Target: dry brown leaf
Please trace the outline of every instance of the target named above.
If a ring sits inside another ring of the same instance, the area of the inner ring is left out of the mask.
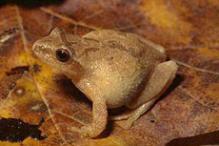
[[[111,0],[107,1],[101,0],[65,0],[67,1],[28,2],[21,2],[15,1],[5,2],[1,2],[0,13],[0,65],[1,69],[0,76],[0,117],[8,120],[1,120],[0,131],[6,127],[10,127],[8,131],[0,135],[0,145],[3,146],[40,146],[57,146],[61,145],[90,146],[150,146],[165,145],[169,146],[182,145],[190,146],[199,145],[211,145],[219,144],[218,138],[219,122],[219,39],[219,1],[215,0],[172,0],[168,1],[162,0]],[[134,126],[128,130],[122,129],[117,122],[110,122],[107,129],[101,137],[97,139],[84,139],[71,127],[79,127],[91,121],[91,110],[89,102],[85,98],[73,85],[72,83],[60,74],[56,73],[48,66],[42,63],[34,57],[31,51],[31,47],[34,41],[43,36],[48,34],[54,26],[59,26],[73,33],[81,35],[96,29],[109,28],[117,30],[132,32],[140,35],[155,42],[163,45],[167,50],[169,58],[175,60],[180,66],[177,77],[171,87],[152,109],[135,122]],[[19,72],[19,67],[25,68],[25,71]],[[46,120],[43,123],[39,124],[42,119]],[[6,74],[14,71],[16,71],[12,74]],[[17,127],[22,127],[20,131]]]

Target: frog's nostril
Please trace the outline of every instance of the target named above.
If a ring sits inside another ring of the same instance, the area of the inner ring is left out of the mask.
[[[39,56],[42,54],[42,47],[38,44],[35,43],[32,47],[32,51],[34,55]]]
[[[33,53],[37,53],[39,51],[39,47],[37,45],[33,45],[32,48]]]
[[[42,48],[42,41],[40,40],[36,40],[38,41],[35,41],[32,47],[33,52],[35,50],[40,50],[38,49]]]
[[[35,42],[32,47],[32,50],[35,51],[38,49],[36,48],[40,48],[39,47]]]

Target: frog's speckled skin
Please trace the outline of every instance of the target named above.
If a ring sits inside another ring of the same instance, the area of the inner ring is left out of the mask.
[[[172,61],[165,61],[166,58],[165,51],[162,47],[151,42],[137,35],[131,33],[127,33],[110,30],[101,30],[93,31],[81,37],[66,32],[56,27],[49,35],[35,42],[33,46],[33,52],[43,61],[49,64],[70,78],[77,88],[83,92],[93,103],[93,121],[90,125],[82,128],[82,134],[91,137],[96,137],[104,130],[107,123],[107,108],[116,108],[126,105],[128,108],[135,109],[131,114],[122,115],[114,118],[115,119],[128,119],[124,127],[128,128],[137,118],[149,109],[173,80],[178,66]],[[70,59],[66,62],[59,61],[56,56],[57,49],[61,48],[67,50],[70,55]]]

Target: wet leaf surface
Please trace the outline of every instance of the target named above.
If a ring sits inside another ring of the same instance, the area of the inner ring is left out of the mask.
[[[45,136],[45,138],[38,138],[34,137],[30,134],[24,137],[18,135],[18,140],[9,140],[3,137],[8,135],[13,137],[13,133],[9,133],[1,134],[0,145],[5,146],[16,146],[20,145],[27,146],[31,145],[54,146],[64,145],[91,146],[131,146],[135,145],[139,146],[174,145],[218,145],[219,116],[218,112],[219,102],[219,16],[219,1],[215,0],[188,0],[184,1],[180,0],[172,0],[168,1],[160,0],[111,0],[107,1],[99,0],[75,0],[36,2],[33,1],[23,2],[11,0],[9,1],[1,1],[0,6],[0,83],[0,114],[1,120],[8,120],[12,119],[21,124],[37,126],[36,131],[42,131],[41,136]],[[77,90],[71,82],[66,77],[39,61],[32,53],[31,48],[34,41],[46,35],[56,26],[61,27],[70,32],[81,35],[96,29],[108,28],[122,31],[133,32],[164,46],[170,59],[175,60],[180,67],[173,84],[152,109],[135,122],[134,126],[130,130],[125,130],[119,126],[119,122],[109,122],[108,127],[100,137],[96,139],[89,139],[83,138],[77,133],[73,127],[79,127],[91,121],[91,104],[81,92]],[[1,124],[2,128],[15,124],[15,129],[20,126],[13,123],[8,125]],[[28,131],[22,129],[18,132],[24,133]],[[39,126],[41,119],[46,120]]]

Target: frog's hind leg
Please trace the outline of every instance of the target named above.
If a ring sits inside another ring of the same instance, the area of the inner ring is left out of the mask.
[[[170,85],[174,78],[178,67],[177,66],[175,62],[171,61],[166,61],[168,62],[165,62],[158,64],[153,73],[145,88],[135,104],[126,105],[130,108],[134,108],[135,109],[122,126],[122,127],[127,128],[129,128],[133,123],[135,121],[143,114],[149,110],[154,104],[160,96],[167,88]]]
[[[151,100],[142,105],[133,111],[134,112],[130,114],[126,121],[123,121],[125,122],[119,125],[125,129],[129,129],[132,125],[137,119],[151,108],[154,104],[157,99],[155,98]]]
[[[124,120],[128,119],[135,111],[131,110],[132,111],[126,111],[123,113],[116,115],[111,115],[109,116],[109,120],[115,121]]]
[[[142,105],[136,109],[131,111],[120,114],[121,115],[110,116],[109,119],[113,121],[126,120],[132,116],[133,118],[131,119],[135,120],[133,119],[137,120],[138,117],[144,113],[152,106],[153,106],[154,101],[155,102],[153,98],[152,100]],[[136,118],[133,117],[134,114]],[[128,127],[130,127],[129,125]]]

